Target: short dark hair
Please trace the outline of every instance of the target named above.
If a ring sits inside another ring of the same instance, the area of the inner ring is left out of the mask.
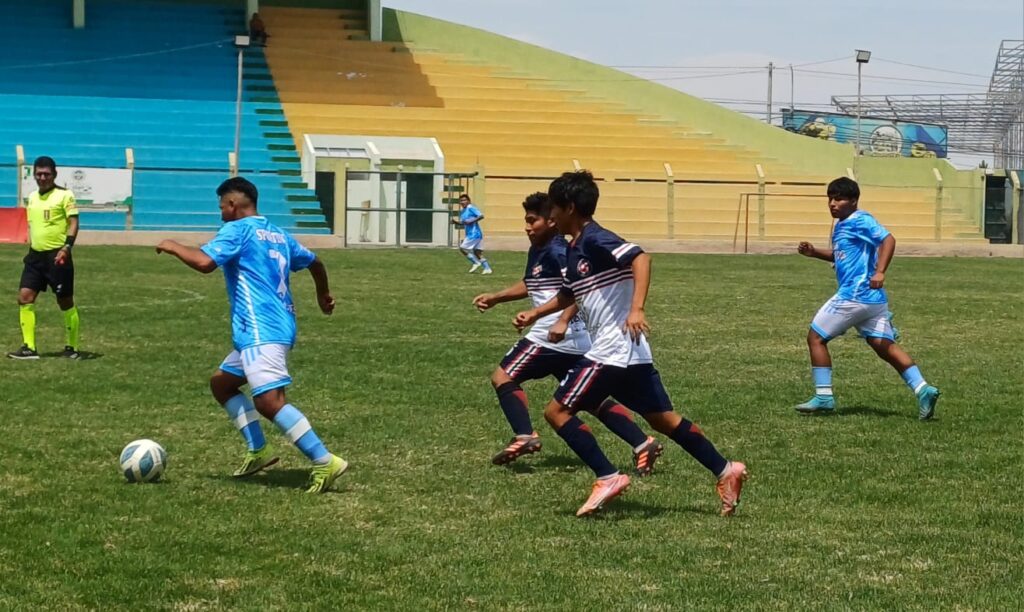
[[[43,168],[47,168],[52,169],[56,174],[57,168],[56,163],[54,159],[48,156],[40,156],[35,159],[33,165],[33,169]]]
[[[233,177],[223,181],[216,191],[218,197],[221,197],[228,193],[241,193],[251,200],[255,207],[258,203],[258,191],[256,186],[248,180],[242,177]]]
[[[464,198],[470,201],[472,201],[470,195],[467,193],[461,193],[458,197],[460,200]]]
[[[594,215],[599,197],[599,189],[591,173],[585,169],[573,172],[565,172],[551,183],[548,190],[548,195],[552,205],[563,207],[571,202],[579,214],[586,217],[590,217]]]
[[[847,177],[840,177],[830,182],[827,187],[827,196],[831,199],[846,199],[854,201],[859,200],[860,194],[860,190],[857,182]]]
[[[550,217],[551,206],[549,198],[547,194],[543,192],[536,192],[526,197],[522,204],[524,211],[528,213],[532,213],[541,217],[546,218]]]

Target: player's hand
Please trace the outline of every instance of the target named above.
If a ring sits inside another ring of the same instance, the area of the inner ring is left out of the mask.
[[[318,304],[322,312],[327,315],[332,314],[335,307],[335,299],[328,293],[323,294],[318,294],[317,297]]]
[[[54,265],[59,266],[63,265],[67,261],[68,253],[68,248],[61,248],[57,253],[54,259]]]
[[[170,240],[162,240],[156,247],[156,254],[171,253],[177,245],[176,241]]]
[[[554,343],[558,343],[564,340],[567,331],[569,326],[567,322],[559,319],[549,328],[548,337],[548,341]]]
[[[875,271],[877,272],[870,278],[869,283],[870,288],[875,289],[879,289],[883,288],[885,278],[885,274],[883,272],[879,272]]]
[[[809,242],[804,241],[799,243],[797,250],[802,255],[810,257],[813,257],[815,253],[815,247]]]
[[[646,320],[645,313],[642,309],[632,309],[629,314],[622,331],[629,334],[634,343],[639,344],[641,336],[649,334],[650,328]]]
[[[452,224],[456,226],[460,226],[463,224],[462,223],[458,218],[455,218],[451,219]]]
[[[523,311],[514,316],[513,323],[517,330],[521,331],[536,321],[538,317],[533,309],[527,311]]]
[[[494,301],[494,294],[489,293],[479,295],[474,298],[472,303],[481,313],[496,305],[497,301]]]

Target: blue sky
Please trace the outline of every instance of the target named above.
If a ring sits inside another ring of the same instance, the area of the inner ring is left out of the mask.
[[[775,109],[790,105],[790,63],[795,64],[793,84],[795,107],[827,109],[831,95],[856,95],[854,48],[870,49],[874,55],[864,71],[863,95],[985,92],[1001,39],[1024,39],[1024,0],[857,0],[852,2],[797,0],[762,2],[750,0],[545,0],[384,0],[384,6],[415,12],[487,30],[606,65],[616,67],[745,112],[766,113],[768,61],[776,63],[773,98]]]

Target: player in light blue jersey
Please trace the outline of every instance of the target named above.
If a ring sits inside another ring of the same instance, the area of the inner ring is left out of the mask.
[[[186,247],[172,240],[164,240],[156,248],[157,253],[170,253],[198,272],[209,273],[220,267],[224,272],[231,312],[233,351],[226,357],[210,380],[211,391],[245,440],[248,449],[242,464],[233,474],[237,477],[249,476],[270,467],[278,461],[266,442],[260,425],[259,414],[271,420],[313,464],[308,493],[324,493],[348,467],[347,462],[327,450],[304,415],[286,399],[285,389],[292,381],[287,368],[287,356],[296,339],[295,311],[289,284],[289,273],[309,269],[314,280],[319,307],[324,314],[332,314],[335,304],[330,292],[326,269],[317,256],[257,212],[258,193],[255,185],[240,176],[224,181],[217,189],[223,226],[214,238],[201,248]],[[250,387],[252,401],[239,389],[247,383]]]
[[[832,365],[827,343],[854,326],[879,357],[896,369],[918,399],[920,420],[932,419],[940,392],[936,387],[928,384],[909,355],[896,343],[884,287],[885,275],[895,250],[895,238],[867,212],[858,209],[860,191],[856,181],[842,177],[831,182],[827,187],[828,204],[831,215],[837,220],[832,235],[832,249],[819,249],[807,242],[801,242],[798,247],[799,254],[834,263],[839,289],[820,309],[811,323],[807,338],[815,387],[815,397],[795,408],[802,413],[831,412],[835,407],[831,381]]]
[[[473,264],[468,273],[472,273],[483,267],[483,274],[491,274],[493,271],[482,250],[483,233],[479,223],[484,217],[481,211],[474,206],[467,194],[462,194],[459,198],[459,203],[462,209],[458,218],[452,220],[452,224],[465,229],[465,236],[459,248],[461,253]]]

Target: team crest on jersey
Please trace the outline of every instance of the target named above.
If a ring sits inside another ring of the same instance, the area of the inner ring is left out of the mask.
[[[536,278],[540,276],[543,270],[543,266],[541,264],[537,264],[539,265],[534,266],[531,271],[532,276]]]
[[[577,271],[581,277],[589,274],[591,267],[589,261],[584,259],[580,259],[577,264]]]

